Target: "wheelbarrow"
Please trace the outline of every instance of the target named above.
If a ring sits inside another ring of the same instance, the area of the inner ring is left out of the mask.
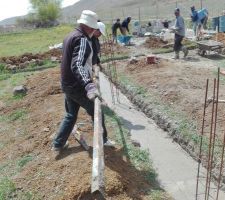
[[[208,54],[210,54],[211,51],[217,52],[218,54],[222,53],[224,46],[225,45],[221,42],[216,41],[212,40],[203,40],[198,42],[197,41],[198,50],[198,54],[202,56],[204,56]]]
[[[122,44],[129,45],[130,43],[130,39],[131,41],[132,36],[121,35],[117,37],[117,41]]]

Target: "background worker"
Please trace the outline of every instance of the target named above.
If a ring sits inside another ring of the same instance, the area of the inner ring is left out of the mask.
[[[122,23],[121,25],[122,33],[123,35],[127,35],[127,33],[130,33],[129,28],[129,24],[131,20],[131,17],[127,17]]]
[[[92,76],[92,59],[93,53],[91,39],[94,33],[94,31],[98,29],[97,20],[97,14],[89,10],[84,10],[82,13],[80,18],[77,22],[80,26],[72,32],[64,39],[63,44],[63,53],[61,67],[61,86],[63,91],[65,95],[65,108],[66,112],[65,116],[53,141],[53,150],[59,152],[66,147],[67,141],[76,122],[78,113],[80,107],[83,107],[91,117],[94,121],[94,99],[99,95],[96,87],[93,81]],[[103,118],[102,124],[103,128],[103,143],[106,144],[110,143],[107,137],[107,133],[104,122],[104,116]]]
[[[117,28],[118,30],[119,28],[122,35],[121,22],[120,24],[120,19],[118,18],[114,24],[112,25],[112,29],[113,43],[115,40],[117,44]]]
[[[208,14],[208,10],[204,8],[202,10],[198,11],[195,8],[195,6],[192,6],[191,9],[191,18],[193,23],[193,27],[194,33],[198,40],[201,37],[203,29],[207,29]]]
[[[184,54],[184,56],[185,58],[188,54],[188,49],[184,46],[182,44],[183,39],[185,35],[185,25],[183,17],[180,14],[180,9],[178,8],[176,8],[174,13],[176,17],[175,24],[171,29],[175,34],[174,48],[175,54],[175,59],[179,59],[179,54],[180,50],[182,50]]]
[[[197,36],[197,32],[198,22],[198,13],[196,9],[195,10],[195,6],[192,6],[191,9],[191,18],[193,25],[193,27],[194,35]]]

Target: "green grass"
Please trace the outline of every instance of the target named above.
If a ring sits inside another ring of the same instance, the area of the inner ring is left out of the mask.
[[[17,110],[8,115],[1,115],[0,118],[0,122],[12,122],[18,120],[24,120],[26,118],[27,112],[25,109],[17,109]]]
[[[16,189],[15,185],[12,181],[7,178],[4,178],[0,180],[0,200],[5,200],[12,199],[12,198],[11,194],[16,191]]]
[[[25,83],[27,76],[31,74],[31,72],[22,72],[24,73],[19,73],[13,74],[9,73],[5,74],[0,74],[0,89],[1,87],[0,94],[0,101],[1,101],[6,104],[6,106],[13,102],[13,101],[17,101],[21,100],[24,96],[22,95],[18,95],[14,96],[13,93],[13,89],[15,86],[22,85]]]
[[[7,177],[3,177],[5,178],[0,179],[0,200],[8,200],[12,199],[25,200],[41,200],[41,199],[38,194],[34,193],[30,191],[27,191],[17,190],[15,183]]]
[[[27,155],[23,157],[19,160],[18,159],[17,165],[20,169],[24,167],[28,162],[32,161],[34,157],[31,155]]]
[[[72,25],[62,25],[64,26],[53,27],[55,28],[42,29],[38,29],[26,31],[19,33],[15,33],[1,34],[0,37],[0,53],[1,57],[6,56],[16,56],[21,55],[28,52],[31,53],[35,53],[44,52],[48,50],[50,45],[55,45],[53,44],[61,43],[66,35],[74,29]]]
[[[8,119],[11,121],[14,121],[20,119],[20,120],[24,120],[26,116],[27,112],[25,109],[19,109],[15,111],[11,114],[10,114]]]

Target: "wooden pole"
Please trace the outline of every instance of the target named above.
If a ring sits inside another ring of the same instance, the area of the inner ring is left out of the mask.
[[[96,97],[94,104],[95,102],[94,121],[94,128],[93,147],[93,157],[92,176],[92,184],[91,191],[92,193],[99,192],[104,195],[104,160],[103,141],[103,134],[102,121],[102,117],[101,102],[98,97],[97,99]],[[95,82],[99,90],[99,68],[100,67],[96,66],[95,71],[95,78],[96,78]]]

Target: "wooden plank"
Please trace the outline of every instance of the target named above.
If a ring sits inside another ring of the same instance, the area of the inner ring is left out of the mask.
[[[104,195],[104,159],[103,140],[103,134],[102,121],[102,117],[101,102],[98,97],[95,100],[94,123],[94,128],[93,147],[93,157],[92,176],[92,181],[91,192],[94,193],[99,192]],[[95,82],[99,90],[99,67],[96,67],[95,72]]]

